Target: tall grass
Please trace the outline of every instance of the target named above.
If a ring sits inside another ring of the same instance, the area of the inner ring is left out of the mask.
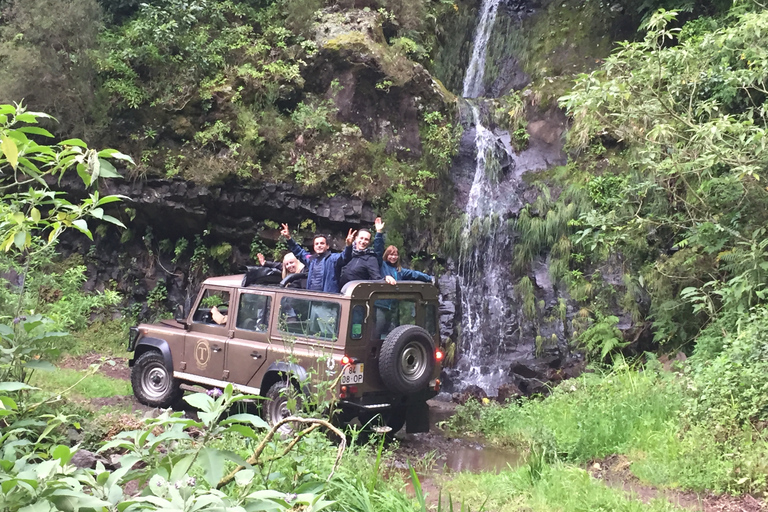
[[[538,512],[560,511],[577,512],[607,511],[624,512],[664,512],[679,510],[664,500],[656,500],[647,504],[627,494],[622,489],[614,489],[591,477],[587,471],[565,463],[559,462],[544,467],[542,472],[536,478],[532,478],[527,466],[497,474],[485,473],[479,474],[461,473],[445,483],[444,491],[449,492],[457,499],[472,503],[482,503],[487,500],[486,509],[501,512],[517,512],[534,510]]]
[[[529,453],[529,463],[541,459],[550,465],[561,461],[581,464],[613,454],[625,454],[631,463],[630,469],[638,478],[651,484],[677,488],[723,492],[765,492],[768,488],[768,436],[750,425],[724,427],[691,419],[686,408],[686,393],[691,393],[689,376],[647,369],[632,369],[621,359],[613,371],[591,373],[561,384],[546,399],[530,399],[504,406],[471,402],[459,409],[447,426],[457,432],[480,432],[493,443],[515,446]],[[547,472],[539,466],[537,473]]]
[[[499,406],[495,405],[483,406],[472,402],[460,409],[458,414],[449,422],[449,428],[459,431],[471,430],[480,432],[495,443],[529,448],[533,445],[542,445],[551,456],[571,461],[581,462],[623,451],[638,439],[648,437],[675,427],[681,404],[679,385],[669,374],[650,372],[638,372],[630,369],[622,361],[616,369],[608,373],[589,373],[556,387],[547,399],[526,399],[521,405]]]

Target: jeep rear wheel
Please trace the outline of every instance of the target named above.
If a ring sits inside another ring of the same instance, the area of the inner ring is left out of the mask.
[[[406,411],[404,407],[393,407],[380,412],[373,413],[369,412],[361,413],[358,418],[361,424],[365,429],[370,430],[377,431],[379,427],[390,427],[386,434],[391,437],[402,429],[406,420]]]
[[[396,328],[389,333],[382,345],[379,358],[379,371],[382,381],[390,390],[401,393],[412,393],[424,389],[428,384],[435,366],[433,340],[427,331],[420,327],[412,325],[404,325]]]
[[[179,382],[165,366],[165,362],[161,354],[155,351],[147,351],[140,355],[134,364],[131,374],[131,381],[135,396],[143,404],[155,407],[171,407],[180,399],[183,393]]]
[[[296,393],[295,399],[297,409],[301,407],[301,397],[295,389],[291,389],[289,385],[286,381],[279,381],[272,385],[267,392],[265,396],[266,399],[262,406],[262,416],[271,428],[283,419],[295,414],[289,407],[289,402],[292,393]],[[285,437],[293,434],[296,430],[296,425],[289,423],[285,423],[278,429],[278,433]]]

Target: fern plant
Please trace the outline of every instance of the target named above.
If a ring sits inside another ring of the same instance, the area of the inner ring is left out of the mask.
[[[610,354],[616,350],[627,346],[630,343],[624,340],[621,332],[617,327],[619,319],[614,315],[606,316],[598,315],[594,323],[578,336],[577,341],[587,352],[589,357],[601,361],[605,360]]]

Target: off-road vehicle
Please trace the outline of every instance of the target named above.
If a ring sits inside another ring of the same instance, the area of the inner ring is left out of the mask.
[[[176,319],[132,328],[128,348],[134,355],[129,362],[134,393],[140,402],[151,406],[168,407],[177,402],[188,385],[220,389],[231,383],[238,391],[263,396],[262,414],[270,425],[289,415],[287,389],[309,394],[318,388],[318,381],[337,382],[331,391],[337,398],[338,421],[347,422],[357,418],[363,426],[374,419],[396,431],[406,423],[408,432],[421,432],[429,429],[427,400],[439,392],[441,364],[443,356],[439,335],[438,291],[433,284],[405,281],[392,285],[381,282],[360,281],[350,282],[337,294],[285,287],[285,282],[276,285],[250,284],[248,274],[205,279],[192,309],[186,314],[180,310]]]

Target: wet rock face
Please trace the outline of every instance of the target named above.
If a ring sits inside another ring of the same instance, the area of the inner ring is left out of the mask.
[[[360,199],[340,196],[321,198],[304,196],[290,184],[267,184],[257,187],[248,187],[233,183],[217,187],[200,185],[180,180],[149,180],[140,182],[114,181],[106,183],[105,193],[126,195],[125,205],[136,209],[134,223],[138,226],[151,226],[158,237],[169,237],[173,239],[201,234],[206,228],[224,241],[250,241],[256,234],[262,234],[258,227],[260,221],[269,220],[289,223],[292,227],[307,218],[315,219],[320,232],[334,233],[338,238],[348,227],[374,223],[375,213],[371,206]]]

